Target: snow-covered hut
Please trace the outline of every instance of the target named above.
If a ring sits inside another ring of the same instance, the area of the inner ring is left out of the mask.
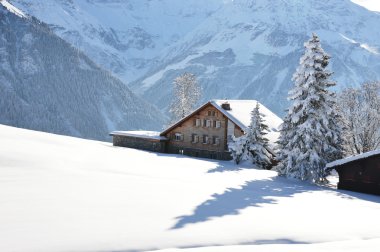
[[[338,189],[343,189],[367,193],[380,195],[380,149],[349,157],[332,162],[326,165],[326,170],[329,171],[334,169],[338,172],[339,176]]]

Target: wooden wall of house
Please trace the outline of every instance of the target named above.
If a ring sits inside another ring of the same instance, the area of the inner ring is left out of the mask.
[[[339,174],[339,178],[338,189],[343,189],[361,192],[375,194],[380,195],[380,155],[374,156],[358,160],[339,166],[335,168]]]
[[[191,149],[206,150],[212,152],[224,152],[228,151],[227,146],[227,125],[228,119],[224,115],[211,105],[209,105],[202,110],[198,113],[189,118],[180,125],[172,130],[165,135],[169,139],[168,144],[169,150],[174,148],[182,148]],[[212,121],[211,127],[205,127],[203,124],[204,120],[208,120]],[[242,135],[244,133],[237,127],[235,127],[235,135],[238,136]],[[204,134],[208,136],[208,143],[203,143],[203,138]],[[220,128],[216,128],[213,121],[220,121]],[[179,140],[175,138],[176,133],[178,134],[182,134],[183,138]],[[214,136],[219,139],[219,143],[214,145],[213,141]],[[199,138],[198,142],[194,142],[193,136],[195,133]],[[198,119],[202,122],[200,126],[196,126],[196,119]]]
[[[167,151],[166,141],[162,140],[150,139],[135,137],[131,136],[119,135],[113,135],[113,145],[116,146],[126,147],[131,148],[149,151],[164,153],[168,152]]]

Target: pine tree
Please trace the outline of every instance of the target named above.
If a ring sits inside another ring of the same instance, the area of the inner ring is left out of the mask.
[[[173,86],[174,84],[173,93],[173,98],[172,102],[170,106],[171,119],[171,123],[174,123],[179,120],[183,118],[192,112],[197,104],[201,96],[201,89],[198,84],[195,75],[191,73],[185,73],[174,79]]]
[[[321,183],[326,182],[325,178],[326,174],[324,168],[327,163],[342,157],[342,150],[341,129],[338,123],[338,115],[335,111],[335,94],[327,89],[337,84],[329,79],[332,73],[326,69],[330,58],[321,47],[319,37],[314,33],[311,39],[305,43],[305,52],[300,60],[300,64],[293,76],[294,87],[289,93],[289,100],[293,101],[284,120],[281,130],[281,135],[278,142],[279,146],[279,151],[278,158],[279,164],[277,168],[279,175]]]
[[[267,133],[264,131],[268,131],[268,127],[265,123],[259,111],[259,103],[257,103],[255,109],[251,113],[251,120],[248,133],[247,134],[248,153],[252,161],[256,166],[260,168],[267,169],[271,166],[271,161],[272,155],[268,151],[269,148],[268,143],[268,139],[264,137]]]
[[[248,159],[248,148],[247,135],[245,135],[238,137],[232,136],[232,142],[231,140],[228,144],[228,147],[231,153],[231,155],[236,164],[239,164],[240,162]]]

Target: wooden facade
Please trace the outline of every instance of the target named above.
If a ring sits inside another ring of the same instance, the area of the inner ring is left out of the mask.
[[[166,153],[167,151],[167,144],[166,146],[167,139],[160,139],[145,137],[139,137],[120,134],[114,133],[109,134],[112,136],[114,146],[126,147],[131,148],[149,151],[162,153]]]
[[[362,159],[360,155],[355,159],[344,162],[334,162],[328,165],[328,169],[334,169],[339,173],[339,178],[338,189],[342,189],[366,193],[380,195],[380,152],[376,152],[372,155],[365,155]]]
[[[224,160],[230,160],[231,158],[228,148],[227,143],[233,133],[236,136],[240,136],[244,134],[244,132],[241,128],[230,121],[227,117],[211,104],[208,103],[178,123],[161,133],[161,136],[168,138],[167,149],[169,153],[183,154],[188,156],[201,157]],[[228,132],[228,128],[233,128],[233,132]]]

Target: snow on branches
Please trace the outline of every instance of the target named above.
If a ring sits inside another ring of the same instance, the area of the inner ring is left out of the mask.
[[[313,34],[311,39],[305,43],[305,51],[300,60],[300,64],[293,76],[294,87],[289,93],[289,98],[292,102],[281,128],[281,133],[279,141],[279,149],[278,158],[279,164],[277,168],[279,175],[321,183],[325,181],[325,173],[324,168],[327,163],[342,157],[341,144],[341,129],[338,123],[338,116],[334,110],[336,102],[335,94],[327,89],[330,87],[335,86],[335,82],[330,80],[331,72],[326,69],[329,62],[330,56],[325,53],[320,44],[320,40],[316,34]]]
[[[247,135],[249,155],[252,161],[256,166],[260,168],[267,169],[271,166],[271,160],[272,156],[268,150],[269,148],[268,143],[268,139],[264,137],[267,133],[264,131],[268,131],[268,126],[264,122],[262,116],[259,111],[259,105],[257,102],[255,109],[251,113],[251,121]]]
[[[358,88],[348,88],[339,93],[337,106],[341,116],[341,121],[343,128],[344,150],[347,156],[359,154],[380,148],[380,82],[370,82],[362,85]]]
[[[247,137],[248,136],[244,135],[240,137],[238,137],[232,136],[232,139],[228,144],[229,149],[231,153],[231,155],[236,164],[239,164],[240,162],[248,159],[248,144]]]
[[[268,126],[264,122],[262,116],[259,111],[259,104],[257,103],[255,108],[251,113],[251,120],[250,125],[246,134],[242,136],[237,138],[233,137],[233,141],[229,142],[229,148],[232,154],[233,160],[238,164],[244,160],[250,159],[254,165],[260,168],[267,169],[271,166],[271,161],[272,155],[268,150],[269,148],[268,143],[268,139],[265,138],[266,132],[264,132],[268,130]]]
[[[174,84],[173,93],[173,98],[172,102],[170,106],[171,120],[171,124],[183,118],[192,112],[197,104],[201,96],[201,89],[197,82],[196,77],[194,74],[186,72],[174,79],[173,86]]]

